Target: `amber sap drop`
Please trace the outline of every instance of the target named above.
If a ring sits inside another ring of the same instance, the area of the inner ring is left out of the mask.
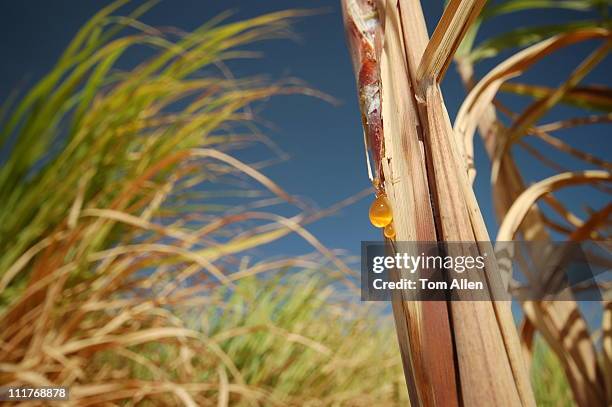
[[[384,236],[389,239],[395,239],[396,233],[394,228],[393,223],[391,223],[384,227]]]
[[[392,213],[391,208],[389,202],[385,196],[381,195],[382,196],[378,196],[372,204],[369,211],[369,217],[372,224],[377,227],[382,228],[388,226],[392,221]]]

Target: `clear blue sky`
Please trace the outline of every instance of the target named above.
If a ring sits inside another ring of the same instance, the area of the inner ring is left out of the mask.
[[[279,40],[258,44],[256,48],[264,52],[265,58],[243,62],[232,67],[236,75],[267,74],[270,78],[293,77],[301,78],[313,87],[332,95],[342,102],[338,107],[312,98],[296,96],[277,98],[267,102],[261,116],[275,124],[276,129],[267,133],[292,158],[287,162],[266,169],[265,173],[291,193],[310,199],[322,207],[328,206],[369,186],[363,159],[362,134],[352,70],[346,47],[338,1],[304,0],[231,0],[217,1],[195,0],[165,0],[155,7],[142,20],[154,26],[175,26],[185,30],[193,29],[226,9],[235,9],[234,20],[288,8],[323,8],[322,14],[301,19],[295,26],[300,41]],[[79,27],[108,1],[56,0],[20,0],[0,3],[0,45],[3,58],[0,68],[0,99],[25,82],[30,85],[50,68]],[[362,240],[378,240],[381,233],[369,224],[366,212],[371,198],[367,198],[334,216],[310,225],[309,229],[328,247],[346,249],[357,255]],[[555,86],[595,47],[596,43],[587,43],[552,57],[552,63],[536,67],[524,80],[541,82],[544,77],[548,85]],[[496,24],[485,25],[481,31],[481,38],[519,26],[550,23],[586,17],[583,13],[547,10],[499,19]],[[601,157],[611,159],[612,153],[609,126],[590,126],[563,133],[564,138]],[[488,173],[489,165],[479,142],[476,150],[479,175],[476,185],[476,192],[491,233],[494,237],[496,223],[492,212]],[[453,119],[464,96],[464,91],[452,66],[443,84],[446,104]],[[582,203],[587,200],[597,207],[609,199],[589,189],[573,189],[560,197],[569,199],[572,208],[584,215]],[[518,160],[531,182],[552,173],[523,154]],[[430,33],[442,11],[442,1],[424,0]],[[588,77],[589,81],[610,85],[610,62],[609,58]],[[286,252],[303,252],[307,247],[296,238],[290,238],[276,249]],[[576,162],[550,150],[549,156],[569,166]],[[548,120],[575,114],[564,108],[550,116]],[[518,98],[505,98],[510,107],[517,107]],[[490,60],[482,66],[481,73],[495,62]]]

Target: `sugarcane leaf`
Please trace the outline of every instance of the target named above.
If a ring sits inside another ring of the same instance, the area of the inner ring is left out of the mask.
[[[564,33],[530,46],[507,59],[498,65],[474,86],[460,108],[456,118],[454,127],[456,136],[461,139],[466,149],[473,143],[473,137],[479,120],[495,97],[502,85],[509,80],[520,75],[535,63],[548,55],[572,44],[599,38],[608,38],[610,34],[609,30],[598,28],[589,28],[568,33]],[[500,160],[498,156],[493,173],[497,178]],[[576,86],[574,85],[568,88],[570,89]]]
[[[606,42],[588,56],[569,76],[556,90],[547,97],[538,100],[530,106],[515,120],[513,125],[509,130],[509,140],[515,140],[523,134],[525,129],[534,123],[559,102],[565,93],[579,84],[584,78],[590,72],[604,60],[612,46],[611,42]]]
[[[557,34],[585,28],[597,27],[601,25],[600,21],[592,20],[587,20],[583,21],[573,21],[568,23],[529,27],[523,27],[504,33],[500,35],[486,40],[473,49],[469,56],[473,63],[477,62],[484,59],[495,57],[501,52],[510,48],[523,47],[528,46]]]
[[[594,51],[571,73],[566,81],[545,98],[539,99],[526,108],[523,112],[505,132],[504,142],[498,145],[492,161],[491,179],[495,182],[499,174],[501,163],[510,145],[524,135],[525,131],[559,102],[567,91],[578,85],[587,74],[593,69],[607,56],[612,45],[609,41],[607,41]]]
[[[538,182],[525,190],[515,201],[512,206],[508,211],[501,224],[497,236],[497,241],[511,241],[517,233],[530,208],[543,196],[565,187],[589,183],[611,181],[612,176],[608,171],[592,170],[580,172],[569,172],[556,175]]]
[[[487,18],[521,11],[537,9],[563,9],[579,11],[588,11],[596,7],[602,3],[606,4],[610,4],[609,0],[600,1],[594,0],[566,0],[562,1],[556,0],[513,0],[490,6],[484,11],[483,16]]]
[[[570,89],[559,101],[564,104],[591,110],[608,112],[612,112],[612,88],[601,86],[581,86]],[[545,98],[555,90],[549,87],[529,84],[512,82],[503,84],[500,88],[501,91],[531,97],[535,99]]]
[[[480,49],[483,48],[490,48],[490,42],[495,40],[495,38],[487,40],[483,45],[476,48],[478,51],[476,56],[469,52],[474,48],[474,44],[478,30],[482,22],[486,21],[498,16],[511,13],[539,9],[562,9],[587,12],[596,8],[605,8],[612,2],[609,0],[572,0],[566,1],[544,0],[515,0],[494,4],[489,2],[479,17],[465,36],[456,54],[460,57],[469,55],[471,59],[475,62],[481,59],[495,56],[490,49]],[[521,44],[523,46],[529,45],[539,40],[535,38],[533,41]],[[565,31],[561,29],[548,35],[549,36]],[[500,38],[513,34],[507,33],[499,36]],[[534,29],[545,28],[546,27],[534,27]],[[540,39],[545,38],[545,36],[541,36]]]

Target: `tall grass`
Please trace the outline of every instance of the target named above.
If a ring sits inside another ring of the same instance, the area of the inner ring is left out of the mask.
[[[531,367],[531,378],[536,399],[538,406],[547,407],[570,407],[575,406],[569,384],[563,372],[563,368],[558,359],[542,339],[538,339],[534,347],[533,354],[533,359]]]
[[[243,46],[256,41],[286,36],[290,22],[299,12],[280,12],[238,22],[224,23],[220,17],[189,33],[162,32],[137,21],[150,2],[125,17],[113,15],[125,0],[104,8],[79,31],[53,69],[28,92],[4,104],[0,133],[4,161],[0,173],[0,384],[61,385],[71,387],[70,405],[348,405],[397,404],[405,397],[393,333],[371,308],[355,306],[355,295],[345,274],[351,272],[341,259],[301,226],[316,217],[260,171],[267,162],[245,163],[232,156],[232,150],[261,140],[250,105],[273,95],[310,92],[297,82],[267,83],[260,79],[226,76],[223,61],[250,55]],[[318,251],[314,256],[263,259],[249,257],[249,250],[295,232]],[[136,66],[121,70],[123,56],[143,46],[149,56]],[[280,204],[293,207],[296,214],[289,219],[275,214],[270,207]]]

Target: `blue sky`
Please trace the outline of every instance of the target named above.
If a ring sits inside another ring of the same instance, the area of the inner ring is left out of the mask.
[[[304,0],[213,1],[191,0],[165,0],[151,10],[142,20],[153,26],[175,26],[185,30],[193,29],[224,10],[235,9],[234,20],[251,17],[267,12],[290,8],[321,9],[320,14],[300,19],[294,26],[300,40],[275,40],[254,46],[265,54],[261,59],[242,61],[231,66],[237,76],[264,74],[273,79],[292,77],[300,78],[311,86],[337,98],[341,103],[335,106],[314,98],[295,96],[273,98],[265,104],[260,116],[276,126],[266,133],[291,157],[289,161],[265,169],[265,173],[291,193],[309,199],[321,207],[326,207],[369,186],[363,157],[362,134],[352,70],[346,47],[338,1]],[[55,0],[51,1],[4,1],[0,5],[0,42],[3,58],[0,68],[0,98],[4,98],[12,90],[32,83],[50,69],[73,35],[85,21],[108,1]],[[367,198],[335,215],[308,227],[328,247],[345,249],[357,255],[362,240],[378,240],[381,232],[370,225],[366,211],[372,199]],[[554,87],[596,47],[597,43],[585,43],[554,56],[545,64],[538,65],[524,77],[524,81],[543,82]],[[585,17],[584,13],[547,10],[501,18],[494,24],[484,24],[480,38],[496,34],[515,27],[564,21]],[[591,126],[562,133],[563,138],[602,158],[610,158],[612,150],[609,127]],[[479,173],[475,190],[491,234],[495,236],[496,224],[492,210],[488,173],[489,164],[478,140],[476,150],[476,166]],[[597,208],[609,198],[590,189],[574,189],[560,194],[579,214],[583,214],[585,200]],[[442,86],[452,120],[466,94],[452,66]],[[527,156],[518,154],[519,165],[531,182],[553,173]],[[430,33],[442,11],[442,1],[423,0]],[[588,82],[610,85],[610,62],[609,58],[588,77]],[[297,238],[290,238],[274,249],[289,253],[306,251],[306,245]],[[567,166],[574,166],[575,161],[551,150],[546,154]],[[572,109],[560,108],[545,121],[576,115]],[[503,100],[512,108],[518,108],[522,99],[507,97]],[[481,75],[499,60],[485,61],[478,71]]]

